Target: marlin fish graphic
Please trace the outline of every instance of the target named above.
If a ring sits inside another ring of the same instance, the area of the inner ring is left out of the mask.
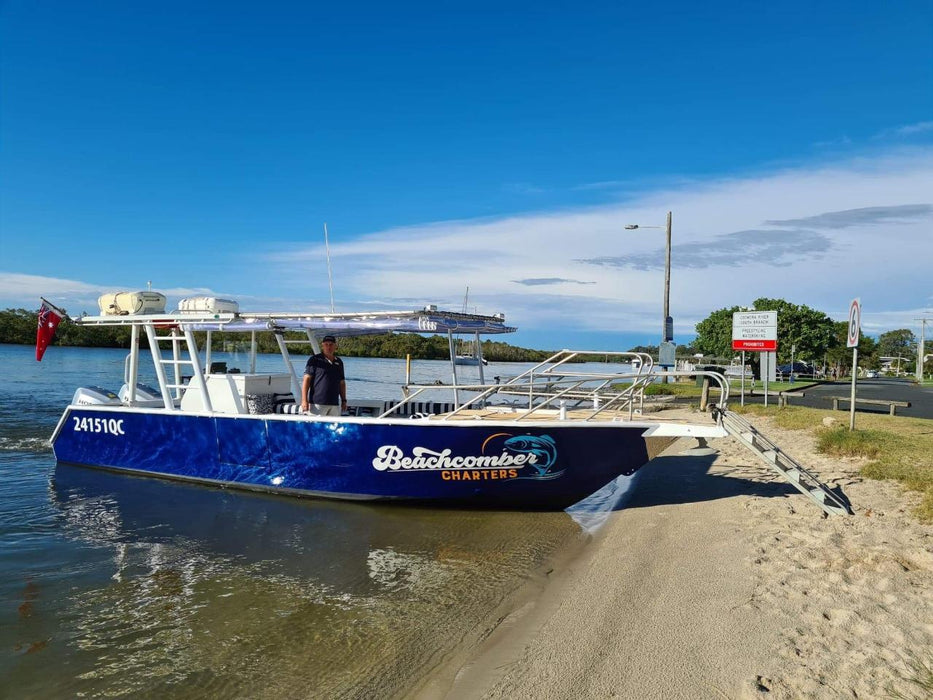
[[[540,476],[546,475],[557,460],[557,449],[553,438],[547,435],[535,436],[526,435],[507,438],[503,443],[506,448],[516,452],[533,454],[537,459],[532,465]]]

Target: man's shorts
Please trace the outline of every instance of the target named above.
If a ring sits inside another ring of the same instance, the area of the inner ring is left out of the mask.
[[[335,416],[339,417],[341,414],[340,405],[335,405],[313,404],[315,414],[323,416]]]

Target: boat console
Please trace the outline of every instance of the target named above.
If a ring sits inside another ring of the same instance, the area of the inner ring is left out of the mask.
[[[291,386],[291,377],[288,373],[272,374],[233,373],[235,374],[209,374],[204,377],[213,412],[229,414],[272,413],[277,398],[286,396],[290,402],[294,402]],[[180,406],[182,411],[196,412],[206,410],[200,387],[197,382],[191,382],[185,390]]]

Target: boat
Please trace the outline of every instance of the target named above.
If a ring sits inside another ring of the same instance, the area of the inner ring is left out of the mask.
[[[480,358],[470,355],[463,355],[457,354],[454,359],[455,364],[463,366],[477,366],[481,364],[487,367],[488,361],[484,358]]]
[[[458,342],[456,348],[456,353],[454,357],[454,363],[463,366],[480,366],[478,365],[488,366],[488,362],[482,355],[482,350],[478,340],[471,343]]]
[[[453,360],[456,365],[467,366],[488,366],[488,362],[482,355],[482,348],[479,337],[476,334],[474,340],[465,342],[462,340],[458,340],[455,346],[456,353]],[[464,314],[468,313],[469,305],[469,287],[467,287],[462,306],[462,311]]]
[[[50,438],[57,462],[219,486],[303,496],[372,501],[397,501],[473,507],[564,509],[623,475],[631,475],[678,437],[711,438],[727,435],[720,411],[696,415],[696,420],[672,419],[646,410],[644,389],[661,375],[647,354],[623,352],[608,353],[624,371],[585,372],[574,369],[584,351],[564,349],[520,374],[486,383],[480,364],[478,384],[458,381],[454,336],[500,335],[517,330],[506,325],[504,316],[442,311],[432,304],[416,310],[370,313],[246,312],[235,307],[80,317],[79,326],[128,326],[132,340],[118,391],[92,386],[78,387]],[[451,353],[451,384],[413,385],[406,376],[396,401],[352,397],[349,413],[335,418],[299,412],[301,380],[289,351],[297,342],[319,353],[319,339],[328,334],[347,336],[388,332],[447,334]],[[211,334],[220,331],[250,339],[249,371],[235,372],[211,361]],[[262,333],[273,333],[284,363],[281,373],[256,372],[256,337]],[[158,386],[139,384],[140,363],[152,361]],[[711,382],[719,386],[723,410],[728,397],[728,381],[711,371]],[[144,337],[148,352],[139,349]]]

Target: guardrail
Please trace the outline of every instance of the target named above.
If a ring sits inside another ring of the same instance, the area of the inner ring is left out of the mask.
[[[896,407],[907,408],[911,407],[910,401],[902,401],[879,399],[855,398],[855,404],[875,405],[888,406],[889,410],[889,415],[893,416],[896,415]],[[839,410],[839,403],[842,401],[847,402],[851,402],[851,397],[839,396],[825,397],[832,399],[833,405],[833,410]]]

